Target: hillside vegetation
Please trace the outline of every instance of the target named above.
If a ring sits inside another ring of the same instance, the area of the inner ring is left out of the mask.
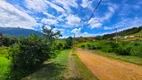
[[[5,35],[1,33],[0,36],[0,80],[19,80],[28,75],[34,72],[42,67],[44,61],[54,58],[64,49],[68,49],[72,48],[73,43],[72,39],[73,41],[72,37],[70,37],[66,39],[62,42],[62,40],[58,40],[58,36],[59,38],[61,36],[60,31],[54,32],[53,33],[53,29],[56,27],[52,27],[51,29],[48,29],[43,26],[42,28],[44,33],[43,37],[39,37],[39,36],[35,34],[31,34],[30,36],[26,37],[14,37]]]
[[[118,36],[123,39],[125,38],[125,35],[126,37],[128,36],[129,37],[129,36],[131,37],[130,35],[133,35],[133,37],[141,38],[142,37],[142,33],[141,32],[142,32],[142,26],[139,27],[134,27],[134,28],[127,29],[119,32],[118,32]],[[104,39],[105,40],[105,39],[113,39],[116,36],[116,33],[106,34],[102,36],[97,36],[97,37],[95,37],[95,39],[100,40],[100,39]],[[141,35],[140,34],[141,34]]]
[[[39,36],[43,35],[42,34],[41,32],[29,29],[20,28],[16,28],[4,27],[0,27],[0,33],[3,33],[5,35],[14,36],[18,37],[23,36],[27,36],[25,37],[32,35],[30,34],[35,34]]]

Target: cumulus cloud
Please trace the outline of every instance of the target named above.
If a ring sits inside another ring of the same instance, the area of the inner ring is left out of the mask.
[[[114,5],[110,4],[108,6],[108,12],[106,12],[104,16],[100,17],[96,17],[92,18],[88,21],[88,23],[91,29],[92,27],[92,29],[95,28],[100,28],[106,20],[108,20],[112,17],[115,12],[117,8],[117,5],[112,4]]]
[[[104,26],[104,30],[110,30],[115,28],[113,27]]]
[[[70,26],[78,26],[79,25],[81,20],[78,16],[74,15],[70,15],[65,19],[67,20],[66,24],[68,24]]]
[[[66,12],[70,12],[68,13],[72,12],[71,8],[69,7],[73,7],[78,8],[77,0],[55,0],[51,2],[61,5],[66,11]]]
[[[108,8],[108,12],[104,15],[106,16],[100,17],[100,19],[99,20],[103,22],[104,20],[108,20],[112,17],[115,12],[116,8],[115,6],[109,6]]]
[[[88,0],[82,0],[82,2],[81,6],[84,8],[86,8],[88,5]]]
[[[46,0],[25,0],[25,6],[29,9],[37,12],[41,12],[45,11],[48,7],[48,6],[45,1]]]
[[[113,26],[117,28],[130,28],[140,26],[142,25],[142,18],[127,18],[119,22],[114,25]],[[127,24],[126,25],[126,23],[127,23]]]
[[[59,12],[63,12],[61,13],[65,12],[65,10],[59,6],[51,2],[47,1],[45,1],[49,6],[53,8]]]
[[[5,27],[19,27],[33,29],[33,26],[37,25],[37,24],[36,20],[24,12],[19,10],[12,5],[3,0],[0,0],[0,26]]]
[[[98,21],[99,20],[95,18],[91,18],[88,22],[88,23],[92,29],[94,28],[98,28],[102,26],[102,23]]]
[[[82,28],[76,28],[72,29],[71,33],[80,33],[81,29]]]
[[[44,20],[43,18],[41,22],[45,24],[52,25],[53,24],[57,24],[59,22],[55,19],[50,19],[46,18],[48,19],[44,18]]]

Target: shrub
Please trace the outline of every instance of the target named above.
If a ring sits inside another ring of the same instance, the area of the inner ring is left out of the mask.
[[[131,47],[125,45],[127,44],[123,43],[119,43],[116,49],[116,54],[121,55],[130,55],[130,53]]]
[[[11,66],[11,73],[10,78],[14,78],[15,80],[19,79],[24,76],[27,75],[27,71],[28,73],[32,71],[33,71],[40,66],[43,62],[44,61],[49,58],[50,50],[50,45],[48,45],[43,41],[42,40],[42,39],[34,35],[29,36],[31,37],[25,38],[20,38],[20,39],[17,45],[14,46],[10,48],[9,53],[9,60],[10,58],[12,63]]]
[[[70,37],[66,39],[66,43],[65,44],[64,49],[69,49],[73,47],[73,39],[74,38]]]
[[[101,50],[105,52],[115,52],[117,45],[115,43],[111,42],[107,42],[107,44],[106,42]]]
[[[85,45],[81,45],[81,48],[85,48]]]
[[[102,48],[93,44],[91,45],[92,44],[87,44],[87,48],[93,50],[98,50]]]
[[[135,56],[142,57],[142,42],[135,42],[131,44],[133,46],[130,51],[131,55]]]
[[[62,43],[60,43],[56,46],[57,50],[62,50],[64,46]]]

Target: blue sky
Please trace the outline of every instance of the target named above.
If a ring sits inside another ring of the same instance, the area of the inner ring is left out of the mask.
[[[76,36],[85,36],[83,37],[89,36],[93,36],[105,34],[113,32],[115,28],[118,28],[118,30],[122,30],[133,27],[141,26],[142,24],[142,10],[141,12],[142,6],[142,1],[140,0],[102,0],[102,2],[93,16],[89,21],[87,21],[99,1],[100,0],[0,0],[0,26],[3,27],[18,27],[30,29],[41,31],[41,26],[45,24],[47,28],[50,28],[50,26],[55,25],[56,27],[54,30],[55,32],[59,30],[62,32],[63,37],[65,37],[72,36],[75,32]]]

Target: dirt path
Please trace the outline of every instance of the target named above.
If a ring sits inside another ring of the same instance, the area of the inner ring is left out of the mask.
[[[77,78],[75,77],[80,77],[80,74],[76,63],[73,55],[72,54],[72,50],[71,50],[68,57],[68,66],[69,76],[67,77],[71,78],[69,77]]]
[[[133,64],[122,61],[111,59],[95,54],[94,54],[90,51],[83,50],[79,49],[76,49],[76,52],[79,57],[82,61],[94,74],[95,75],[101,80],[142,80],[142,66],[140,66]]]

